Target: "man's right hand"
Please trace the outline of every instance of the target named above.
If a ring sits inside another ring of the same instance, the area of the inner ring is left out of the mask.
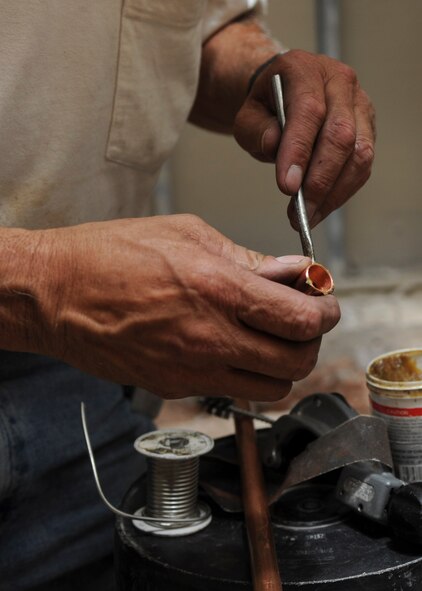
[[[290,287],[310,262],[301,256],[276,258],[262,255],[235,244],[195,216],[179,215],[149,218],[117,220],[49,230],[17,231],[20,238],[19,254],[26,253],[21,265],[15,267],[7,283],[9,298],[0,292],[1,348],[31,351],[57,357],[80,369],[118,383],[142,386],[164,398],[175,398],[196,395],[241,397],[256,400],[276,400],[288,394],[293,381],[305,378],[316,364],[322,334],[334,328],[340,317],[337,301],[333,296],[317,297],[306,296]],[[13,316],[13,301],[20,325]]]

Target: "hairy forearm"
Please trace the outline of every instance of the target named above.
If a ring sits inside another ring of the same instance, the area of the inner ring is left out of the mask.
[[[335,325],[340,315],[334,297],[311,298],[291,288],[309,262],[303,257],[289,257],[285,261],[255,253],[235,244],[194,216],[157,216],[152,218],[118,220],[45,230],[0,229],[0,349],[38,353],[56,357],[75,367],[116,383],[139,385],[164,397],[206,396],[225,388],[239,397],[255,396],[258,390],[261,399],[272,400],[288,393],[293,380],[304,378],[315,364],[321,336]]]
[[[263,24],[258,17],[251,13],[229,24],[214,35],[204,44],[203,48],[199,86],[196,99],[190,117],[190,121],[209,130],[225,133],[231,133],[235,117],[246,96],[250,78],[257,68],[264,62],[281,50],[280,44],[270,37]]]
[[[42,352],[44,346],[40,319],[42,315],[41,306],[44,279],[43,274],[48,273],[48,269],[44,267],[39,257],[39,245],[41,238],[41,232],[12,228],[0,228],[0,273],[1,277],[0,292],[0,349],[37,352]]]
[[[58,229],[32,230],[2,227],[0,231],[0,349],[49,355],[61,358],[65,348],[59,310],[71,292],[79,287],[73,283],[73,263],[70,232],[62,232]]]

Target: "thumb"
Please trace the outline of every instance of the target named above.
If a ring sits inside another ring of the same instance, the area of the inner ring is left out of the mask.
[[[263,259],[259,268],[257,271],[259,275],[267,279],[288,285],[293,285],[311,263],[310,259],[301,255],[286,255],[275,258],[275,257],[268,256]]]
[[[294,284],[298,278],[311,263],[310,259],[301,255],[289,255],[278,257],[268,256],[228,241],[220,252],[220,256],[224,257],[261,277],[288,285]]]
[[[202,246],[209,252],[241,267],[246,270],[250,271],[261,277],[289,285],[293,284],[308,266],[311,262],[310,259],[301,255],[292,255],[276,257],[266,255],[237,244],[227,237],[201,220],[199,220],[201,230],[198,234]]]

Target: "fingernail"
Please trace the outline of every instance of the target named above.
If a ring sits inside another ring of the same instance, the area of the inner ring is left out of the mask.
[[[287,173],[285,178],[285,182],[288,192],[293,195],[297,193],[302,183],[303,177],[303,171],[301,167],[297,165],[291,165]]]
[[[305,257],[298,255],[283,255],[285,256],[276,257],[276,260],[284,264],[296,264],[300,263],[304,261]]]

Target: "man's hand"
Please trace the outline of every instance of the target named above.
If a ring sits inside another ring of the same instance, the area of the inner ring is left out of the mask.
[[[340,62],[322,55],[315,55],[302,51],[289,51],[276,59],[258,76],[235,121],[234,135],[241,146],[259,160],[276,162],[276,178],[280,190],[288,195],[295,195],[303,182],[304,192],[310,224],[314,226],[353,195],[369,178],[374,155],[375,129],[373,108],[366,94],[360,87],[353,70]],[[280,74],[282,78],[286,117],[286,126],[282,136],[276,119],[271,82],[273,74]],[[295,210],[292,201],[289,207],[289,219],[296,226]]]
[[[302,182],[310,223],[314,226],[353,195],[369,178],[374,155],[375,129],[374,110],[368,97],[360,87],[353,70],[337,60],[299,50],[293,50],[280,55],[260,73],[248,94],[248,88],[252,73],[283,49],[271,38],[262,22],[249,12],[220,30],[204,44],[201,65],[201,76],[196,100],[189,119],[200,126],[220,132],[232,133],[243,148],[261,161],[276,162],[276,176],[279,189],[287,195],[295,195]],[[276,116],[271,81],[273,74],[280,74],[283,84],[287,124],[282,138]],[[291,201],[288,213],[293,226],[297,229],[295,210]]]
[[[236,245],[199,219],[188,215],[86,224],[74,227],[22,233],[21,243],[32,243],[31,278],[23,291],[19,267],[14,268],[15,280],[10,279],[8,293],[26,305],[19,313],[19,327],[25,322],[25,344],[13,342],[13,331],[5,332],[5,323],[16,321],[10,313],[10,298],[0,298],[0,318],[3,330],[0,347],[38,352],[58,357],[83,370],[116,382],[143,386],[163,397],[170,398],[198,395],[227,395],[259,400],[275,400],[287,394],[293,381],[303,378],[311,371],[316,362],[322,334],[332,329],[339,320],[339,309],[334,296],[313,298],[289,288],[310,262],[299,256],[277,259],[256,253]],[[28,277],[28,269],[22,264],[22,273]],[[9,316],[4,310],[9,304]]]

